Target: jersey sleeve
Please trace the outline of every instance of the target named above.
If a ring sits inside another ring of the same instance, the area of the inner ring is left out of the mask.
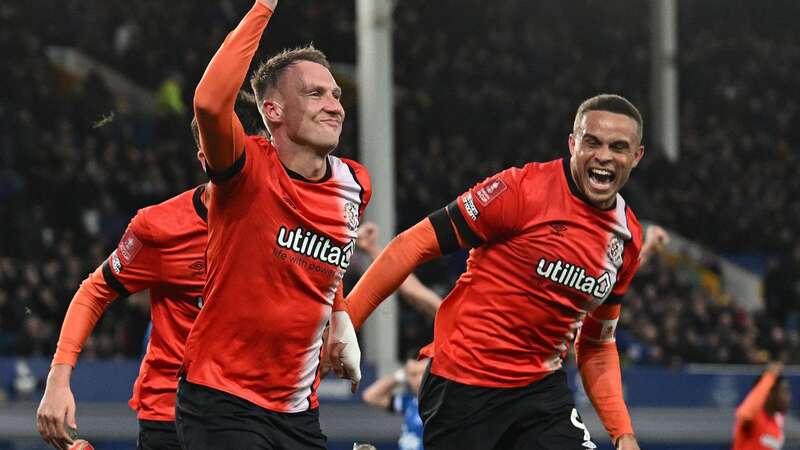
[[[759,381],[748,394],[744,400],[739,406],[736,411],[736,418],[741,421],[747,422],[752,421],[763,408],[769,396],[770,391],[778,378],[774,373],[768,372],[763,375]]]
[[[587,329],[591,323],[586,323],[579,333],[575,343],[575,350],[578,368],[587,395],[615,445],[622,435],[634,432],[631,419],[624,399],[619,356],[616,345],[613,340],[613,329],[611,336],[599,339],[588,337],[598,331]],[[601,312],[605,318],[619,315],[619,306],[611,307],[601,305],[598,310],[602,308],[607,309]],[[590,316],[589,321],[600,319],[602,317]]]
[[[103,277],[107,285],[113,289],[120,297],[125,297],[133,293],[147,289],[160,283],[162,270],[160,253],[156,238],[148,225],[147,210],[141,210],[131,221],[117,247],[103,264],[102,269]]]
[[[220,182],[237,174],[243,164],[245,135],[243,127],[235,113],[235,101],[257,48],[264,30],[273,12],[257,0],[236,28],[227,37],[209,64],[196,89],[193,104],[198,126],[201,145],[208,165],[207,170],[212,182]]]
[[[107,307],[117,297],[117,293],[109,287],[103,278],[102,269],[98,268],[83,281],[70,303],[63,322],[54,357],[51,365],[65,364],[75,367],[78,357],[84,344]]]
[[[603,304],[588,314],[580,330],[580,336],[593,342],[604,343],[610,343],[615,341],[615,334],[621,311],[621,305],[617,304],[611,305]]]
[[[488,178],[461,195],[447,207],[447,211],[459,235],[469,246],[474,247],[512,235],[520,229],[523,221],[523,205],[524,197],[521,191],[522,169],[516,168],[511,168]]]
[[[364,322],[372,313],[391,293],[395,291],[414,269],[419,265],[441,255],[433,226],[428,219],[424,219],[413,227],[401,233],[393,239],[370,266],[351,291],[345,301],[346,307],[355,328],[359,329]]]

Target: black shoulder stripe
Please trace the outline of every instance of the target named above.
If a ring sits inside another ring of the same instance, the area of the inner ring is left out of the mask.
[[[439,246],[442,255],[446,255],[459,249],[458,239],[448,214],[445,208],[442,208],[428,215],[428,218],[432,223]]]
[[[453,224],[455,225],[458,232],[463,239],[472,247],[477,247],[483,244],[483,240],[469,227],[463,215],[457,205],[458,199],[457,199],[447,205],[446,209]]]
[[[104,279],[107,285],[113,289],[121,297],[127,297],[131,294],[113,274],[112,270],[107,261],[105,261],[102,267],[102,271]]]
[[[622,295],[616,295],[612,293],[607,298],[603,304],[606,305],[618,305],[622,303],[623,297]]]
[[[221,183],[231,179],[243,169],[246,159],[246,150],[245,148],[237,161],[227,169],[218,172],[213,170],[210,166],[206,165],[206,172],[210,180],[215,183]]]

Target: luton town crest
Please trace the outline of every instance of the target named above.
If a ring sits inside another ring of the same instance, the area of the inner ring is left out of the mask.
[[[608,246],[607,251],[607,255],[610,261],[617,267],[622,266],[623,253],[624,245],[622,241],[618,236],[614,235],[611,239]]]
[[[359,223],[358,208],[354,203],[350,202],[346,202],[344,206],[344,217],[346,221],[348,227],[351,231],[355,231],[358,227]]]

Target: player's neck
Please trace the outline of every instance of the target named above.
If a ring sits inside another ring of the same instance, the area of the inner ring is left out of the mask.
[[[277,150],[278,156],[284,166],[288,169],[296,173],[309,180],[316,180],[324,177],[327,171],[327,153],[321,153],[318,149],[314,149],[306,146],[302,146],[287,142],[281,142],[281,140],[274,141],[273,144]]]

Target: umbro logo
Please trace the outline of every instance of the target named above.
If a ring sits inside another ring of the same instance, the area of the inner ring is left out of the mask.
[[[192,276],[204,276],[206,267],[205,261],[199,260],[189,265],[188,267],[192,272]]]
[[[290,207],[294,209],[298,209],[295,203],[294,203],[290,197],[286,196],[284,196],[283,199]]]
[[[551,229],[551,233],[560,237],[563,237],[565,232],[567,231],[567,228],[563,223],[557,222],[549,225]]]

